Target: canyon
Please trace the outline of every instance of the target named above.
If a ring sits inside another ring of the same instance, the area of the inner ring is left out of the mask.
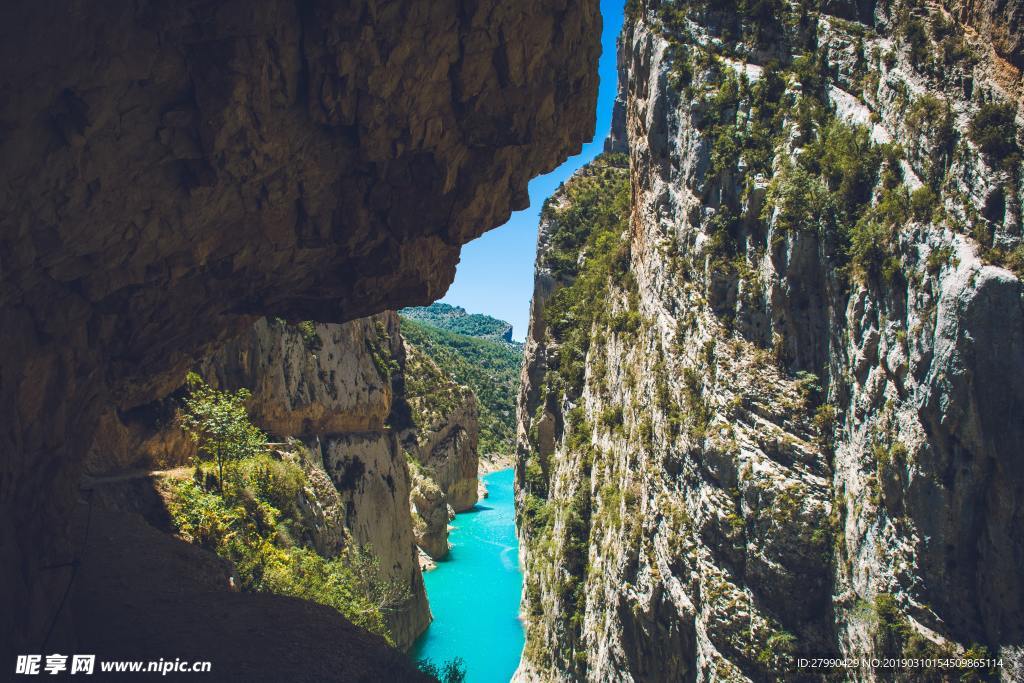
[[[447,525],[453,513],[473,507],[477,499],[477,415],[475,394],[446,377],[431,360],[401,337],[398,315],[385,313],[343,324],[304,323],[297,326],[266,318],[195,365],[198,375],[220,392],[250,391],[247,403],[252,422],[268,435],[280,460],[300,463],[306,477],[294,500],[302,514],[290,533],[325,559],[336,557],[346,544],[366,549],[380,565],[384,578],[403,588],[404,599],[383,612],[386,629],[398,647],[409,648],[431,619],[416,546],[437,560],[448,552]],[[108,415],[90,448],[85,468],[90,499],[108,510],[140,514],[165,532],[179,532],[165,511],[182,502],[174,483],[190,476],[197,449],[182,429],[182,399],[190,393],[185,385],[162,399],[135,409],[129,416]],[[129,463],[117,461],[125,452],[143,457]],[[140,470],[148,476],[123,476]]]
[[[1024,679],[1024,181],[1022,4],[1011,0],[628,0],[617,48],[618,84],[605,151],[563,183],[541,208],[528,335],[520,347],[508,323],[437,302],[454,278],[461,247],[529,204],[528,183],[578,152],[594,134],[602,19],[595,0],[428,2],[285,0],[78,3],[16,0],[0,7],[0,527],[0,659],[27,652],[88,651],[114,659],[183,655],[215,661],[219,680],[436,680],[406,654],[432,621],[422,571],[460,556],[449,523],[483,544],[470,552],[472,571],[501,573],[493,595],[517,594],[526,639],[513,681],[683,681]],[[187,433],[189,402],[204,387],[237,397],[261,439],[259,457],[234,466],[234,500]],[[943,673],[911,667],[809,673],[798,661],[817,658],[964,659],[975,668]],[[479,518],[480,469],[504,467],[514,438],[514,485],[500,473],[501,510]],[[519,647],[520,624],[502,604],[487,629]],[[245,532],[261,554],[253,566],[224,539]],[[510,651],[472,653],[481,666],[514,667]],[[513,496],[521,575],[513,566],[509,496]],[[229,533],[202,526],[217,515],[243,524]],[[434,580],[454,591],[464,578],[463,568]],[[463,630],[479,607],[456,602]]]

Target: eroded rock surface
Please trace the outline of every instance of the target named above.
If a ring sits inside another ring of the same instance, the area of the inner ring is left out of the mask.
[[[432,559],[439,559],[448,553],[447,525],[455,513],[471,509],[478,500],[480,458],[478,448],[480,427],[478,401],[471,389],[456,382],[415,345],[405,342],[405,383],[409,422],[401,433],[402,445],[407,455],[412,471],[414,489],[412,500],[418,544]]]
[[[0,411],[5,416],[0,434],[0,583],[3,593],[0,641],[22,652],[47,626],[64,584],[40,566],[66,561],[68,516],[84,457],[101,415],[130,410],[170,394],[191,364],[265,315],[341,322],[389,308],[431,302],[451,281],[460,246],[526,204],[528,179],[555,166],[592,134],[601,20],[594,0],[460,3],[281,1],[71,4],[57,0],[6,2],[0,12],[0,203],[0,326],[3,330]]]
[[[517,510],[526,570],[523,606],[529,634],[517,681],[689,681],[810,679],[815,673],[795,668],[796,656],[942,656],[999,652],[1017,665],[1023,640],[1024,482],[1020,412],[1024,404],[1024,288],[1020,283],[1021,205],[1020,158],[1007,162],[979,143],[972,127],[984,106],[1000,102],[1017,116],[1000,134],[1020,145],[1019,92],[1004,88],[1013,48],[1003,38],[1020,3],[973,3],[969,25],[956,24],[933,3],[825,3],[826,12],[804,12],[797,3],[773,3],[780,11],[744,14],[738,3],[639,3],[620,40],[624,129],[613,132],[609,150],[626,148],[629,157],[609,155],[580,172],[550,200],[542,217],[532,314],[518,415]],[[821,180],[831,152],[867,172],[856,180],[846,171]],[[858,670],[840,678],[891,681],[893,672]],[[1024,671],[1008,668],[992,674],[1015,681]],[[855,129],[857,147],[839,140]],[[985,21],[1004,23],[986,34]]]

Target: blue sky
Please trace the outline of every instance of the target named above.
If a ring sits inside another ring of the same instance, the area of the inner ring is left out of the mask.
[[[528,209],[515,213],[506,224],[489,232],[463,247],[455,281],[441,301],[464,307],[469,313],[484,313],[509,322],[513,325],[515,339],[522,340],[527,332],[529,308],[533,287],[533,272],[540,210],[544,200],[575,171],[600,153],[610,127],[612,107],[615,99],[617,78],[615,42],[622,25],[624,0],[601,0],[601,9],[603,17],[602,54],[599,66],[600,83],[595,139],[583,147],[582,153],[569,159],[553,172],[534,179],[529,186],[531,205]]]

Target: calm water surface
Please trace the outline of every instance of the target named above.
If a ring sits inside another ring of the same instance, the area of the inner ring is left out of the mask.
[[[507,683],[516,669],[524,643],[524,632],[518,616],[522,577],[518,564],[518,548],[514,523],[513,470],[509,469],[487,474],[484,479],[490,494],[471,510],[457,515],[449,536],[451,551],[445,559],[437,563],[437,568],[423,575],[434,620],[411,650],[414,659],[429,658],[439,665],[457,656],[465,661],[468,683]]]

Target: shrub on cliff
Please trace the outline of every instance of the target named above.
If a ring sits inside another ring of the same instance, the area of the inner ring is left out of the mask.
[[[970,122],[969,133],[971,138],[983,153],[995,161],[1008,166],[1020,161],[1019,151],[1016,140],[1015,108],[1011,104],[990,102],[982,105]]]
[[[245,388],[235,392],[220,391],[210,387],[197,373],[189,373],[187,377],[189,396],[185,400],[185,410],[181,419],[183,428],[198,446],[200,455],[211,459],[216,463],[218,488],[223,491],[225,465],[231,467],[236,463],[265,451],[266,436],[250,422],[245,404],[251,395]]]
[[[231,561],[237,570],[242,590],[273,593],[301,598],[329,606],[337,610],[353,623],[392,641],[384,620],[386,611],[400,608],[408,600],[408,588],[386,578],[370,548],[346,545],[337,556],[328,558],[296,543],[303,520],[297,503],[300,495],[311,487],[296,455],[277,456],[264,452],[235,463],[225,478],[217,480],[217,486],[205,486],[214,464],[198,463],[194,479],[176,482],[170,486],[168,508],[178,533],[183,539],[206,548]]]
[[[463,683],[466,679],[466,671],[464,662],[460,656],[453,659],[446,661],[443,665],[439,666],[429,659],[422,659],[418,661],[417,665],[420,671],[428,675],[433,677],[442,683]]]

